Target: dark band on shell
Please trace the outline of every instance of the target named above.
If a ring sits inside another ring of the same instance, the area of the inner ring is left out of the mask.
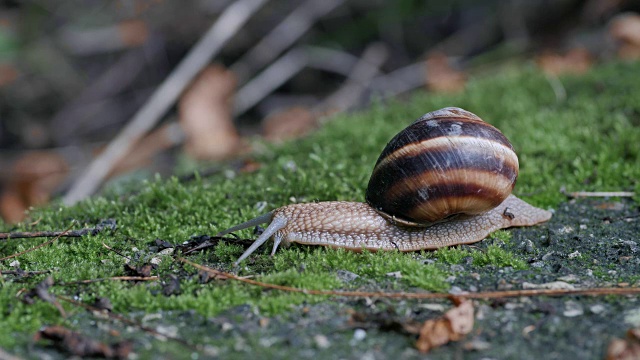
[[[458,108],[445,108],[425,115],[394,137],[386,146],[376,164],[367,189],[367,202],[382,214],[402,224],[427,226],[447,219],[458,214],[472,215],[488,211],[501,203],[512,192],[518,173],[518,160],[511,144],[500,131],[471,113]]]

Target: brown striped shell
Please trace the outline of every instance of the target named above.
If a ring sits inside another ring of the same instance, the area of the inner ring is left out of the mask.
[[[502,203],[512,192],[518,173],[518,159],[509,141],[498,129],[487,123],[474,114],[460,108],[448,107],[424,115],[394,137],[384,149],[375,166],[367,188],[366,199],[371,206],[394,223],[410,226],[428,226],[459,216],[480,214],[490,210]]]

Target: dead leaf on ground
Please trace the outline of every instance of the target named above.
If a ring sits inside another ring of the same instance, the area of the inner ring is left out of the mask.
[[[178,104],[180,124],[186,136],[185,150],[188,155],[200,160],[219,160],[232,156],[240,150],[241,140],[232,120],[232,104],[237,82],[236,77],[232,72],[218,65],[213,65],[204,69],[182,96]]]
[[[640,329],[629,329],[625,339],[614,338],[608,345],[606,360],[633,360],[640,359]]]
[[[128,358],[133,346],[132,342],[128,341],[124,341],[111,344],[107,344],[94,340],[79,333],[66,328],[62,326],[48,326],[37,332],[34,336],[34,341],[47,340],[53,341],[53,345],[63,351],[79,357],[99,357],[124,359]]]
[[[9,63],[0,63],[0,87],[8,85],[18,78],[19,73],[15,66]]]
[[[113,177],[150,165],[154,157],[160,153],[177,145],[182,141],[180,129],[174,124],[165,124],[152,132],[136,143],[126,156],[117,163],[110,171],[108,177]]]
[[[124,44],[129,47],[136,47],[141,45],[145,43],[148,37],[149,33],[148,26],[145,21],[137,19],[133,20],[124,21],[118,24],[117,27],[119,31],[120,37],[123,43]]]
[[[426,70],[425,72],[426,76],[425,84],[429,90],[437,92],[445,92],[449,93],[454,92],[458,92],[464,90],[466,84],[467,78],[465,73],[452,67],[449,59],[445,54],[438,52],[434,52],[429,54],[425,62]]]
[[[587,49],[576,47],[563,54],[560,54],[549,51],[544,52],[536,58],[536,64],[546,73],[552,75],[558,75],[567,73],[576,74],[582,74],[588,71],[592,66],[594,61],[590,52]]]
[[[609,22],[609,34],[618,44],[618,57],[622,59],[631,60],[635,60],[640,59],[640,15],[633,13],[626,13],[615,17]]]
[[[279,111],[267,117],[262,124],[262,131],[265,138],[269,141],[279,142],[289,139],[293,139],[301,137],[307,134],[317,127],[317,118],[308,108],[302,107],[294,107],[281,111]]]
[[[420,352],[425,353],[429,352],[433,348],[439,347],[451,341],[457,341],[467,334],[473,329],[474,321],[474,309],[470,300],[462,300],[457,306],[449,310],[440,318],[426,321],[420,330],[420,335],[416,343],[416,346]]]
[[[49,200],[52,194],[65,179],[68,171],[68,164],[61,156],[53,152],[41,151],[32,151],[26,153],[17,159],[6,174],[6,182],[0,198],[0,212],[4,220],[9,223],[15,223],[23,220],[26,216],[25,211],[31,206],[45,205]]]
[[[127,264],[124,264],[125,273],[129,276],[150,277],[151,275],[151,271],[154,267],[150,264],[146,264],[139,266],[135,267],[129,263],[125,263]]]
[[[61,316],[66,318],[66,313],[64,309],[53,294],[49,293],[49,288],[54,284],[54,280],[51,276],[47,276],[43,281],[38,284],[32,289],[25,293],[22,297],[23,302],[30,305],[35,303],[36,298],[52,304],[57,308],[61,315]]]

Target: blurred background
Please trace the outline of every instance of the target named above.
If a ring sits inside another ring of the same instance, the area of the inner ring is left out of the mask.
[[[133,0],[54,1],[32,0],[0,2],[0,215],[8,223],[21,221],[28,207],[42,205],[59,196],[70,205],[96,192],[108,179],[131,176],[186,174],[197,165],[215,172],[221,162],[239,171],[250,172],[261,166],[248,156],[257,141],[276,142],[307,135],[336,113],[364,107],[375,99],[404,97],[418,89],[436,92],[461,92],[470,76],[499,71],[506,66],[525,64],[539,67],[553,84],[559,73],[583,73],[595,64],[614,60],[637,61],[640,55],[640,0],[461,0],[457,1],[371,0],[195,0],[189,1]]]

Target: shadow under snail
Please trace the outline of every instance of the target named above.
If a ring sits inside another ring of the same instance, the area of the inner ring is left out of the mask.
[[[359,251],[363,249],[412,251],[478,242],[498,229],[519,226],[530,226],[549,220],[552,213],[533,206],[511,194],[518,174],[518,159],[509,141],[499,130],[472,113],[459,108],[449,107],[425,114],[395,136],[385,147],[374,168],[366,192],[366,203],[335,201],[286,205],[216,234],[220,236],[264,223],[270,223],[266,229],[235,263],[240,263],[270,238],[274,239],[272,256],[280,244],[296,243],[327,246]]]

